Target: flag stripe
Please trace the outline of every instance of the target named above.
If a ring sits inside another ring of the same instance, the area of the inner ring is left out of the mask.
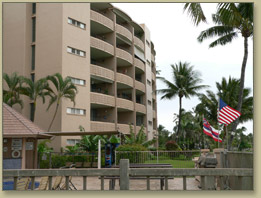
[[[232,119],[228,116],[227,115],[225,112],[220,112],[220,114],[219,115],[230,122],[231,122],[235,119]]]
[[[213,138],[214,141],[217,141],[222,142],[222,139],[219,138],[219,132],[211,126],[205,118],[203,118],[203,132],[207,135]]]
[[[228,110],[229,109],[224,108],[223,107],[224,111],[222,111],[231,117],[231,119],[235,120],[237,117]]]
[[[224,107],[234,115],[237,117],[238,117],[242,114],[240,114],[230,107],[228,106],[226,107]]]
[[[218,122],[223,123],[221,124],[225,124],[227,125],[231,123],[238,118],[241,114],[241,113],[227,105],[220,97],[219,104],[218,118]]]

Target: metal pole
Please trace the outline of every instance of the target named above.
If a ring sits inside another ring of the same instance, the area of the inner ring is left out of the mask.
[[[101,167],[101,142],[99,138],[98,143],[98,169],[102,168]]]
[[[159,163],[158,154],[158,148],[157,151],[157,165]]]
[[[219,137],[220,129],[218,121],[219,113],[220,102],[220,98],[219,97],[218,103],[217,116],[218,132],[218,149],[219,147]]]

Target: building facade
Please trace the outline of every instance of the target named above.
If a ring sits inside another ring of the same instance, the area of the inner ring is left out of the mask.
[[[37,80],[48,75],[59,73],[64,77],[69,76],[76,85],[78,90],[75,107],[69,100],[63,99],[53,125],[50,131],[79,131],[79,125],[83,126],[86,131],[118,131],[124,134],[130,134],[129,124],[132,124],[135,133],[144,125],[148,139],[152,139],[156,132],[157,125],[156,78],[155,49],[150,37],[150,30],[143,24],[139,25],[135,22],[124,12],[108,3],[3,3],[3,72],[10,74],[16,72],[21,75]],[[54,106],[47,111],[48,101],[44,104],[39,100],[36,107],[35,123],[42,128],[47,130],[54,113]],[[74,144],[81,138],[77,136],[65,137],[55,137],[52,145],[56,151],[65,146]],[[24,108],[14,107],[30,119],[31,109],[30,100],[24,96]]]

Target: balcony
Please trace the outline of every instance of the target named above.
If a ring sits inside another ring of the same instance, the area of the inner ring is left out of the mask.
[[[124,74],[118,73],[116,74],[117,82],[119,83],[127,85],[129,87],[133,87],[134,85],[133,80],[134,79]]]
[[[118,24],[116,24],[116,32],[125,37],[131,42],[132,40],[132,35],[130,31],[126,28]]]
[[[151,55],[151,62],[152,60],[155,64],[155,57],[152,53]]]
[[[115,124],[115,123],[104,122],[94,121],[89,122],[91,123],[91,131],[97,132],[110,131],[116,131]]]
[[[139,112],[143,114],[146,114],[146,109],[145,105],[137,103],[135,103],[135,106],[136,112]]]
[[[135,83],[135,88],[139,90],[144,93],[145,93],[145,84],[142,83],[136,80]]]
[[[113,82],[114,80],[114,71],[111,70],[103,67],[91,64],[90,67],[90,69],[91,75],[95,76],[99,78],[106,79],[108,81]]]
[[[143,51],[144,51],[144,44],[140,39],[135,36],[134,37],[134,45],[135,45]]]
[[[134,111],[134,105],[133,101],[132,101],[125,99],[121,98],[117,98],[117,107],[121,109],[129,110],[130,111]]]
[[[96,104],[104,106],[108,106],[113,107],[115,106],[115,97],[113,96],[108,95],[104,94],[91,92],[90,95],[91,93],[91,102],[92,104]]]
[[[134,66],[138,68],[144,72],[145,68],[145,64],[143,62],[136,58],[134,58]]]
[[[156,100],[156,93],[154,91],[152,94],[152,99]]]
[[[119,48],[116,48],[116,54],[117,58],[118,58],[124,61],[125,62],[120,63],[123,65],[132,65],[133,63],[133,58],[131,54],[124,50]]]
[[[91,28],[96,28],[96,29],[100,28],[100,29],[103,27],[99,27],[102,25],[106,30],[104,31],[112,31],[114,30],[113,21],[107,17],[95,11],[91,10],[90,13],[91,20],[97,23],[98,23],[98,24],[94,25],[95,26]],[[99,24],[100,24],[101,25],[97,25]]]
[[[156,77],[156,76],[154,72],[151,72],[151,77],[153,82],[154,81],[155,83]]]
[[[91,51],[93,59],[94,58],[98,58],[105,57],[103,58],[109,57],[114,55],[114,49],[113,45],[110,44],[100,39],[93,37],[91,37],[91,45],[92,51]],[[93,48],[95,49],[97,50],[93,50]]]
[[[117,124],[118,130],[118,131],[124,134],[130,134],[130,126],[127,124],[118,124],[120,123]]]

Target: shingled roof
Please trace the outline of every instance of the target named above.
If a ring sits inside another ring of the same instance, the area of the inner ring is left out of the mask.
[[[32,122],[19,113],[15,110],[9,106],[7,104],[3,103],[3,136],[4,138],[11,137],[31,137],[42,138],[46,139],[52,137],[48,135],[39,134],[43,132],[45,132],[44,131]]]

